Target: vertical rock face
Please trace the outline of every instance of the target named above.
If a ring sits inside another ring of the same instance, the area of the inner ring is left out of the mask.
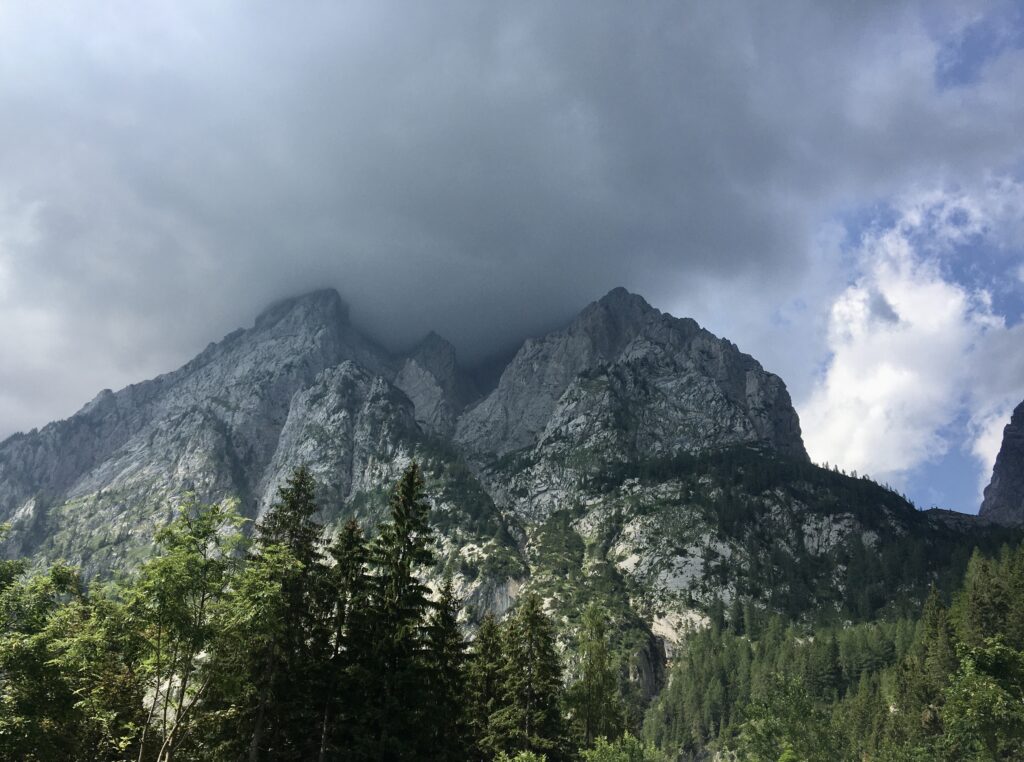
[[[429,433],[443,437],[449,436],[454,429],[457,417],[473,394],[472,385],[457,366],[454,346],[432,331],[413,350],[405,359],[394,381],[396,387],[403,391],[414,404],[416,420]]]
[[[326,290],[283,301],[262,312],[251,329],[233,332],[176,371],[116,392],[104,391],[72,418],[0,443],[0,521],[15,521],[7,552],[28,552],[45,544],[53,554],[76,553],[83,543],[93,548],[117,548],[127,537],[138,543],[166,518],[167,508],[188,492],[202,500],[239,499],[243,513],[256,517],[266,510],[286,472],[303,461],[315,469],[330,500],[343,502],[384,483],[428,441],[475,464],[484,490],[521,516],[543,516],[563,499],[573,480],[599,465],[743,443],[761,445],[805,459],[798,421],[782,382],[728,342],[708,333],[691,320],[672,318],[620,288],[585,308],[567,328],[525,343],[503,372],[496,389],[467,411],[474,392],[449,343],[432,332],[404,357],[393,357],[355,330],[338,292]],[[529,451],[532,467],[515,474],[492,469],[499,456]],[[96,565],[116,562],[101,553]]]
[[[587,307],[568,328],[525,343],[501,377],[497,389],[459,419],[455,437],[462,448],[476,456],[488,453],[498,456],[540,444],[603,449],[623,457],[641,457],[743,442],[762,443],[786,454],[806,458],[797,417],[783,382],[727,341],[713,336],[692,320],[676,319],[653,308],[644,299],[619,288]]]
[[[390,358],[351,327],[345,305],[335,291],[320,291],[276,304],[259,316],[252,329],[232,333],[176,371],[113,393],[106,390],[73,417],[0,443],[0,521],[15,518],[16,552],[39,542],[51,544],[53,552],[81,558],[79,544],[104,547],[118,545],[122,536],[145,534],[161,521],[167,501],[177,501],[191,491],[201,500],[239,498],[244,512],[253,516],[259,504],[259,487],[265,482],[296,393],[311,386],[322,371],[348,361],[374,374],[392,375]]]
[[[382,377],[373,375],[351,361],[345,361],[338,366],[322,371],[309,386],[294,395],[272,459],[259,486],[258,514],[262,514],[276,498],[278,488],[296,464],[306,464],[323,488],[320,497],[324,502],[339,505],[349,500],[359,491],[369,491],[383,484],[390,484],[411,460],[418,433],[410,400]]]
[[[995,463],[991,480],[985,491],[979,515],[996,523],[1013,526],[1024,526],[1024,401],[1013,412],[1011,419],[1004,429],[1002,444]]]

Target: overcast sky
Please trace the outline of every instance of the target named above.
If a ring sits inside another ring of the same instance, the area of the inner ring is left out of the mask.
[[[613,287],[622,284],[668,312],[694,317],[784,377],[794,397],[812,457],[890,481],[921,503],[975,511],[1011,407],[1024,398],[1024,14],[1017,2],[524,2],[346,2],[1,0],[0,5],[0,436],[69,415],[96,393],[173,369],[279,297],[334,285],[351,304],[354,319],[392,347],[410,343],[431,326],[451,339],[468,363],[558,323]]]

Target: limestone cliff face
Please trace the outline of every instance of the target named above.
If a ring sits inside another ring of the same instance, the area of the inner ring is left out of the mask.
[[[426,432],[444,438],[449,437],[454,429],[458,415],[474,395],[474,386],[458,366],[454,347],[444,339],[431,331],[406,357],[394,381],[395,385],[407,395],[414,405],[416,420]]]
[[[599,473],[611,463],[630,462],[751,443],[786,456],[807,460],[798,420],[783,382],[727,341],[716,337],[691,320],[674,318],[651,307],[640,297],[618,288],[585,309],[566,329],[526,342],[503,373],[496,389],[458,419],[455,440],[495,499],[529,521],[537,521],[573,499],[578,480]]]
[[[472,614],[509,609],[524,588],[538,590],[560,622],[574,622],[579,602],[597,594],[627,622],[634,675],[648,693],[658,689],[665,649],[687,627],[699,626],[709,602],[743,595],[770,607],[834,606],[849,595],[840,573],[849,556],[915,537],[928,548],[975,530],[924,517],[892,493],[810,465],[802,444],[799,423],[783,382],[730,343],[689,320],[662,314],[639,297],[618,288],[586,308],[565,328],[525,342],[493,388],[480,397],[459,366],[452,345],[432,333],[405,355],[387,353],[355,329],[337,292],[320,291],[273,305],[248,329],[234,332],[178,370],[116,392],[104,391],[73,417],[0,443],[0,522],[13,526],[2,552],[32,556],[41,563],[64,557],[94,575],[133,566],[152,552],[153,533],[171,518],[190,492],[201,501],[237,500],[242,514],[258,520],[293,467],[306,463],[318,479],[327,528],[354,516],[370,530],[387,512],[387,488],[413,458],[424,466],[442,563]],[[1020,524],[1024,413],[1017,409],[983,510],[994,518]],[[790,577],[772,577],[780,558],[792,558]],[[940,549],[923,557],[944,558]]]
[[[996,523],[1013,526],[1024,526],[1024,401],[1013,412],[1010,422],[1004,428],[1002,444],[995,463],[991,480],[985,491],[979,515]]]
[[[203,501],[236,497],[250,516],[266,505],[263,486],[275,481],[279,447],[293,443],[282,435],[297,394],[317,385],[323,372],[344,363],[384,379],[393,375],[393,361],[351,326],[345,306],[335,291],[320,291],[276,304],[259,317],[252,329],[229,334],[179,370],[113,393],[106,390],[73,417],[0,444],[0,520],[16,519],[14,537],[20,550],[38,542],[80,561],[84,551],[121,545],[129,535],[140,542],[188,491]],[[98,565],[116,560],[102,553]]]
[[[613,457],[631,458],[747,442],[763,443],[785,454],[806,458],[797,417],[783,382],[727,341],[717,338],[689,319],[676,319],[651,307],[640,297],[619,288],[587,307],[567,329],[525,343],[502,375],[497,388],[458,420],[456,440],[471,457],[500,456],[529,446],[600,449]]]
[[[338,505],[351,500],[360,491],[368,491],[394,481],[410,461],[419,434],[411,401],[381,376],[376,376],[347,359],[339,365],[320,372],[308,387],[295,393],[278,439],[276,450],[259,486],[259,514],[263,513],[275,499],[278,488],[296,463],[306,464],[323,488],[320,498],[326,503]]]
[[[67,557],[95,571],[130,564],[148,550],[151,535],[190,493],[200,500],[237,499],[245,516],[258,517],[269,507],[288,472],[302,462],[313,468],[333,515],[383,512],[380,496],[392,479],[413,457],[433,463],[437,490],[472,504],[463,518],[474,532],[492,533],[508,522],[540,522],[565,503],[582,499],[579,483],[613,464],[751,443],[804,460],[798,420],[782,382],[729,342],[713,336],[692,321],[665,315],[625,289],[616,289],[584,309],[567,328],[524,343],[492,391],[467,409],[475,393],[448,342],[432,333],[404,356],[392,356],[354,329],[339,294],[329,289],[276,303],[257,318],[252,328],[234,332],[176,371],[116,392],[104,391],[72,418],[0,443],[0,520],[14,523],[5,552]]]

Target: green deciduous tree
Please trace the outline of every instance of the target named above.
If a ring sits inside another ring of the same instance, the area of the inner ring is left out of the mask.
[[[59,564],[47,572],[24,579],[7,579],[0,595],[0,758],[16,760],[67,760],[64,749],[79,750],[79,727],[84,719],[76,706],[77,699],[59,665],[53,663],[51,621],[65,602],[83,595],[78,575],[68,567]]]
[[[667,762],[667,758],[653,746],[642,742],[631,735],[627,733],[616,741],[609,741],[604,738],[597,738],[593,748],[581,750],[580,755],[584,762]]]
[[[946,691],[943,712],[944,737],[942,745],[950,759],[966,760],[971,759],[997,760],[1024,759],[1024,653],[1008,647],[998,638],[988,638],[981,646],[964,646],[961,651],[959,668],[953,676]]]
[[[217,632],[223,628],[222,614],[236,560],[233,554],[240,540],[241,520],[230,506],[188,504],[182,507],[178,517],[157,533],[158,554],[144,564],[137,578],[126,593],[128,612],[141,626],[145,652],[142,676],[147,697],[147,716],[140,736],[138,756],[139,761],[155,756],[161,762],[171,762],[194,727],[197,704],[203,699],[214,675],[203,668],[200,658],[210,647]]]
[[[828,715],[818,707],[799,681],[791,678],[777,677],[773,689],[764,700],[753,703],[748,709],[747,718],[736,746],[741,759],[757,762],[775,762],[786,755],[804,762],[830,762],[835,759],[840,743],[833,730]]]

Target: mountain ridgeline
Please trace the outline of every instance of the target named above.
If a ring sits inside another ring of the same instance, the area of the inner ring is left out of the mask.
[[[440,546],[433,579],[449,574],[471,620],[507,612],[526,591],[540,594],[568,643],[580,629],[580,613],[596,602],[612,613],[612,646],[622,655],[641,701],[663,685],[666,659],[683,636],[728,607],[747,605],[789,617],[840,622],[917,609],[933,582],[948,588],[960,579],[973,547],[992,550],[1014,533],[989,523],[938,512],[921,512],[888,488],[811,464],[802,443],[799,422],[784,383],[739,349],[688,319],[673,318],[619,287],[584,309],[566,328],[524,342],[492,389],[482,389],[457,363],[453,347],[433,332],[406,354],[390,353],[356,330],[338,293],[328,289],[278,303],[176,371],[114,392],[104,391],[72,417],[0,443],[0,522],[10,524],[3,553],[47,563],[65,559],[93,578],[136,567],[152,553],[152,539],[186,501],[237,501],[241,516],[262,517],[295,467],[304,464],[317,482],[321,521],[333,534],[350,517],[372,530],[387,514],[387,489],[414,460],[422,466]],[[991,507],[991,518],[1004,520],[1020,508]]]

